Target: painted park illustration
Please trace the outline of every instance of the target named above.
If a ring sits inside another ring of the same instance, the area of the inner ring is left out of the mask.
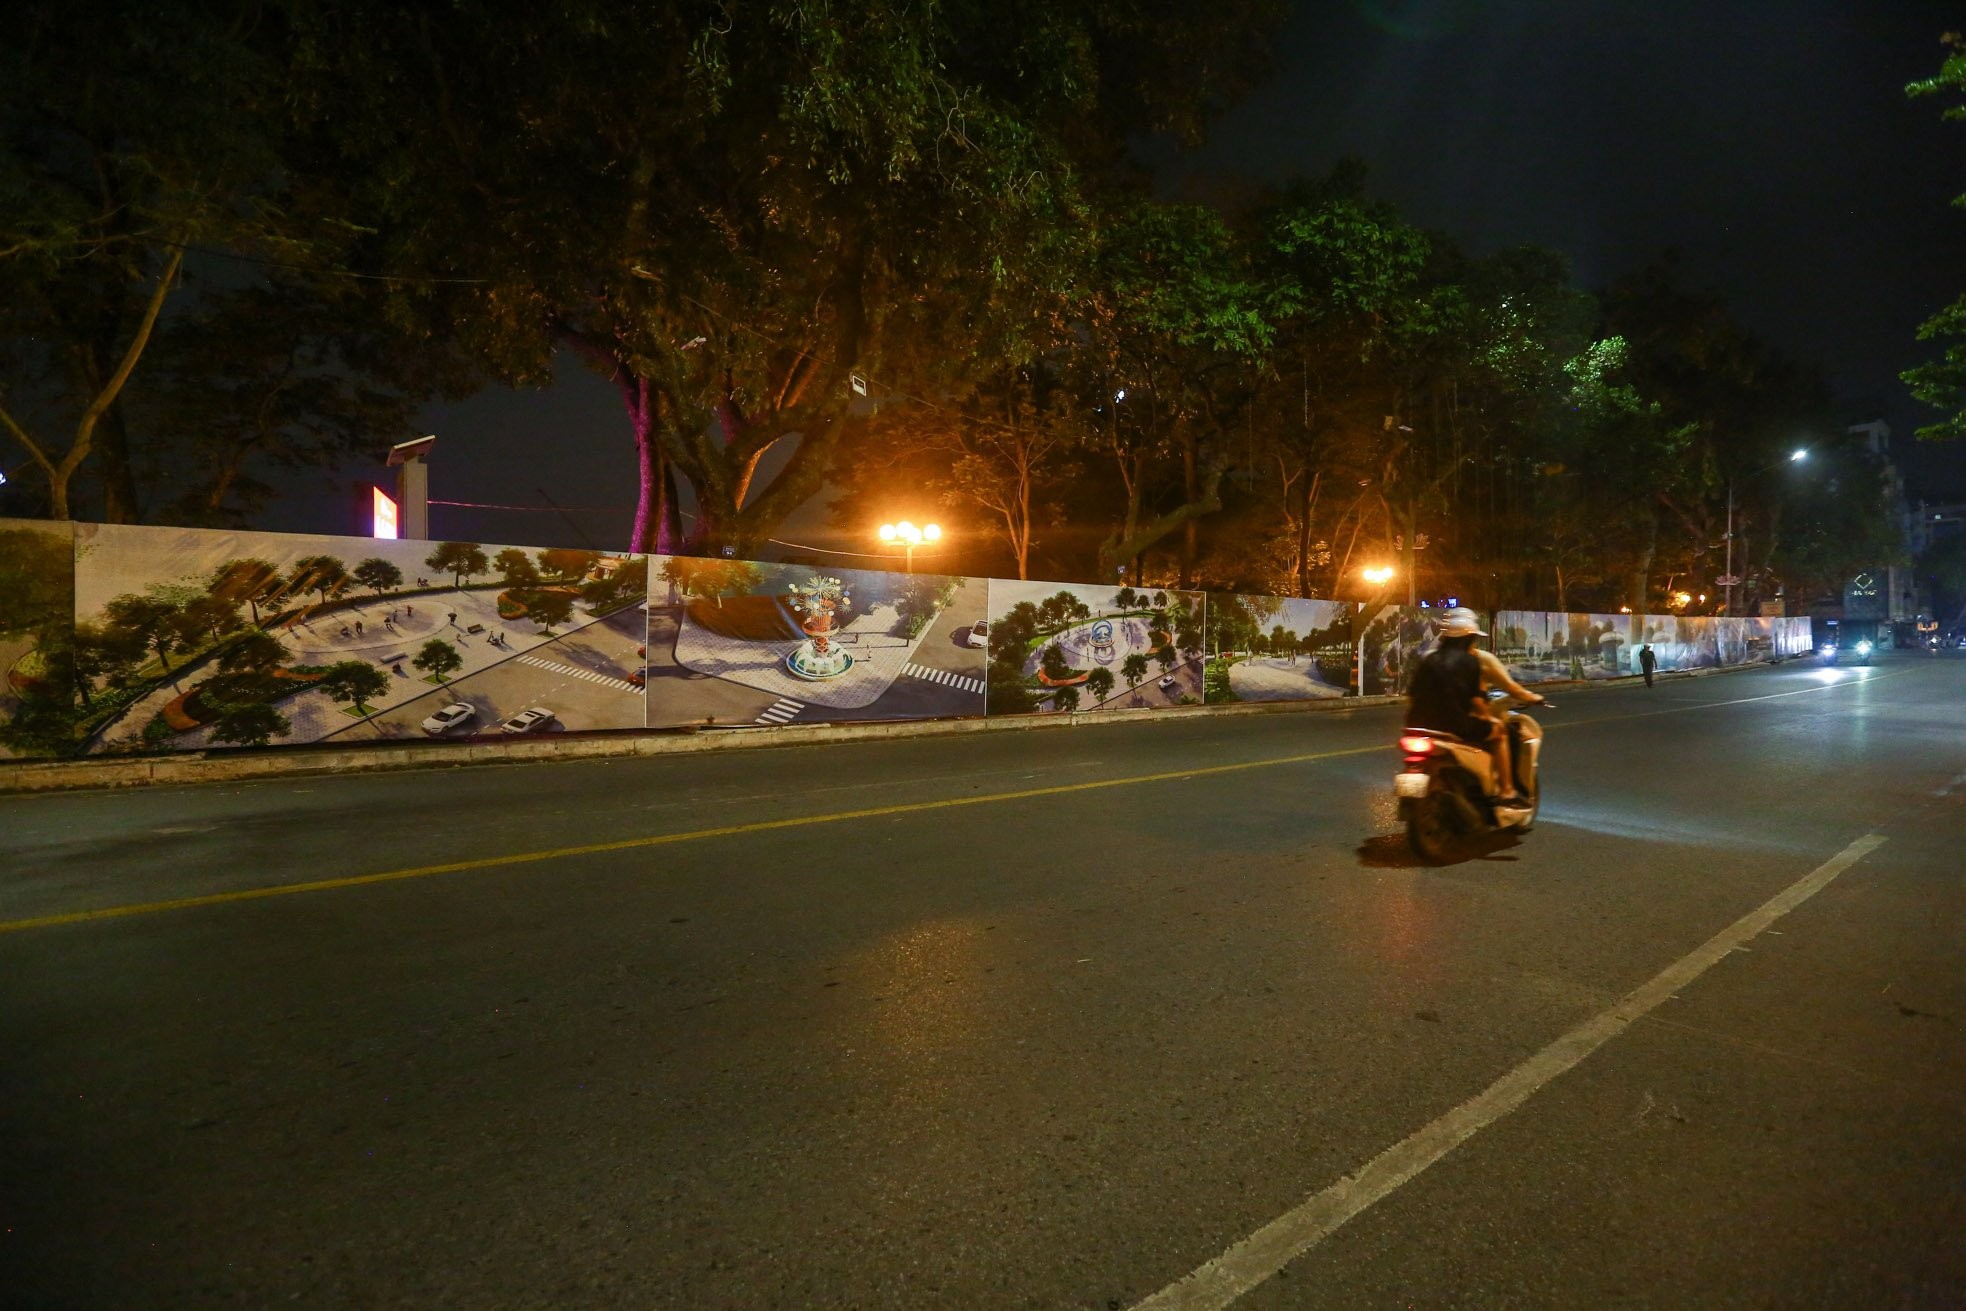
[[[1325,699],[1344,696],[1351,690],[1354,650],[1352,628],[1353,604],[1327,600],[1210,593],[1207,600],[1206,631],[1208,656],[1205,700],[1210,703]]]
[[[1343,696],[1363,673],[1366,693],[1400,693],[1433,641],[1437,611],[1381,607],[1358,619],[1349,603],[1157,589],[978,579],[596,551],[0,520],[0,756],[51,757],[386,739],[452,739],[567,730],[715,727],[1017,714]],[[1637,646],[1650,642],[1663,672],[1808,653],[1813,646],[1809,619],[1506,612],[1493,616],[1488,643],[1524,683],[1631,675]]]
[[[547,690],[566,684],[567,646],[604,621],[614,621],[624,675],[635,665],[646,573],[642,559],[587,551],[501,548],[463,542],[423,542],[87,524],[76,526],[73,650],[76,695],[67,712],[62,754],[182,750],[311,742],[344,737],[469,736],[500,731],[501,722],[540,705]],[[529,727],[641,727],[639,688],[593,715],[585,701]],[[428,728],[433,711],[460,704],[470,709]]]
[[[652,726],[731,726],[981,715],[984,710],[983,582],[959,577],[824,568],[712,558],[656,557],[651,560],[646,679],[648,723]]]
[[[996,580],[990,581],[989,712],[993,714],[1067,712],[1201,703],[1203,693],[1202,671],[1204,595],[1166,589]]]
[[[72,640],[74,553],[72,525],[66,522],[0,520],[0,758],[61,755],[71,739],[71,707],[78,699],[77,667]]]

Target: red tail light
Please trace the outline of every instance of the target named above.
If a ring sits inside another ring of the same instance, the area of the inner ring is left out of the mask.
[[[1404,753],[1411,756],[1427,755],[1433,748],[1433,739],[1425,736],[1409,735],[1404,735],[1399,738],[1399,746]]]

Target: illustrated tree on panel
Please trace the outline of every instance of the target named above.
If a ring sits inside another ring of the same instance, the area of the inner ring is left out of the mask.
[[[401,585],[403,578],[401,570],[391,561],[378,557],[372,557],[359,562],[352,572],[350,577],[357,583],[370,589],[373,595],[378,596]]]
[[[527,616],[538,624],[543,635],[552,636],[553,625],[566,623],[573,616],[574,596],[566,591],[554,589],[525,592],[523,599],[527,609]]]
[[[287,736],[292,730],[291,722],[273,706],[263,701],[233,703],[223,707],[211,730],[210,739],[216,743],[246,746],[266,746],[275,736]]]
[[[254,632],[243,637],[229,646],[220,654],[217,663],[219,669],[226,673],[265,674],[291,660],[291,653],[278,638],[263,632]]]
[[[310,590],[318,593],[323,605],[347,584],[349,576],[342,560],[330,555],[315,555],[302,558],[295,563],[291,583],[293,590],[304,593]]]
[[[578,580],[584,578],[596,565],[601,558],[601,553],[596,551],[564,548],[549,548],[538,552],[539,567],[546,573],[563,580]]]
[[[380,668],[366,661],[354,660],[338,662],[329,666],[316,685],[338,703],[352,701],[358,713],[368,715],[366,699],[383,695],[390,689],[390,679]]]
[[[279,568],[270,562],[260,558],[244,558],[230,561],[218,567],[210,578],[209,589],[212,595],[245,602],[249,605],[254,627],[260,623],[260,603],[270,604],[283,588],[284,578]]]
[[[681,596],[702,599],[714,599],[720,609],[725,595],[743,595],[753,591],[763,582],[764,572],[758,565],[746,561],[676,557],[665,562],[662,573]]]
[[[1103,701],[1111,695],[1116,681],[1112,670],[1103,666],[1095,668],[1088,673],[1084,686],[1095,702]]]
[[[169,600],[153,595],[123,595],[109,602],[104,611],[107,627],[123,634],[133,643],[152,652],[166,676],[173,673],[169,660],[170,653],[185,650],[197,630],[187,623],[183,608]]]
[[[464,662],[460,653],[449,643],[439,639],[433,639],[426,642],[411,662],[413,666],[428,673],[440,684],[447,681],[447,676],[461,668]]]
[[[504,584],[508,589],[522,590],[536,586],[540,580],[539,570],[527,552],[517,548],[507,548],[498,552],[490,561],[491,567],[500,573]]]
[[[453,587],[461,587],[464,578],[485,573],[490,569],[490,564],[482,548],[476,544],[460,542],[445,542],[440,545],[426,558],[425,565],[433,571],[453,575]]]

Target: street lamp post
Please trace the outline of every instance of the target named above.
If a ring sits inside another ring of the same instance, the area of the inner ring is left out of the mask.
[[[932,523],[919,527],[906,520],[897,523],[881,525],[877,532],[881,541],[890,546],[900,546],[904,551],[905,570],[912,575],[912,553],[915,548],[925,543],[932,543],[940,540],[942,531],[939,525]]]
[[[1725,595],[1723,614],[1729,616],[1733,614],[1732,590],[1739,581],[1734,575],[1732,567],[1732,556],[1734,536],[1734,477],[1730,475],[1728,481],[1727,527],[1725,537],[1726,556],[1723,576],[1719,581],[1723,586]],[[1799,463],[1806,459],[1809,452],[1806,448],[1798,448],[1787,457],[1785,463]],[[1785,461],[1779,461],[1753,471],[1759,473],[1779,466]]]
[[[1388,585],[1397,572],[1391,566],[1378,566],[1361,569],[1361,577],[1375,588],[1374,601],[1383,598]],[[1361,624],[1357,632],[1355,642],[1355,677],[1357,692],[1361,697],[1365,694],[1365,634],[1367,625]]]

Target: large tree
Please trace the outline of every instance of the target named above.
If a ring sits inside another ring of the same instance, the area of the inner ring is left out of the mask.
[[[990,0],[925,5],[873,0],[837,3],[584,0],[521,10],[466,1],[405,20],[397,6],[369,3],[304,5],[298,84],[373,236],[367,247],[375,273],[401,273],[399,308],[516,381],[544,379],[558,351],[572,351],[620,387],[637,461],[640,496],[631,548],[668,551],[681,539],[676,484],[686,483],[697,507],[688,546],[748,553],[822,482],[830,458],[863,427],[866,408],[938,349],[969,347],[959,331],[975,309],[1024,279],[1057,276],[1060,227],[1069,227],[1088,179],[1113,175],[1131,138],[1157,131],[1193,139],[1206,112],[1264,65],[1264,44],[1280,13],[1275,0],[1235,0],[1203,10],[1175,0],[1069,0],[1007,16]]]
[[[1966,436],[1966,295],[1962,295],[1925,321],[1918,330],[1918,340],[1944,344],[1940,356],[1904,372],[1901,376],[1917,398],[1942,411],[1941,418],[1917,430],[1923,439],[1952,439]],[[1966,35],[1952,31],[1941,38],[1948,52],[1935,76],[1910,83],[1906,89],[1911,97],[1942,96],[1947,100],[1941,116],[1948,121],[1966,121]],[[1953,205],[1966,209],[1966,193],[1954,198]]]
[[[341,277],[351,229],[333,192],[317,185],[292,127],[294,34],[283,6],[251,0],[198,0],[171,6],[26,0],[10,7],[0,54],[0,439],[25,451],[40,483],[19,480],[37,508],[62,519],[86,511],[112,522],[135,522],[150,510],[203,523],[234,523],[268,492],[249,465],[256,460],[316,465],[402,429],[410,406],[441,379],[458,380],[439,357],[420,357],[383,317],[337,304],[376,284]]]

